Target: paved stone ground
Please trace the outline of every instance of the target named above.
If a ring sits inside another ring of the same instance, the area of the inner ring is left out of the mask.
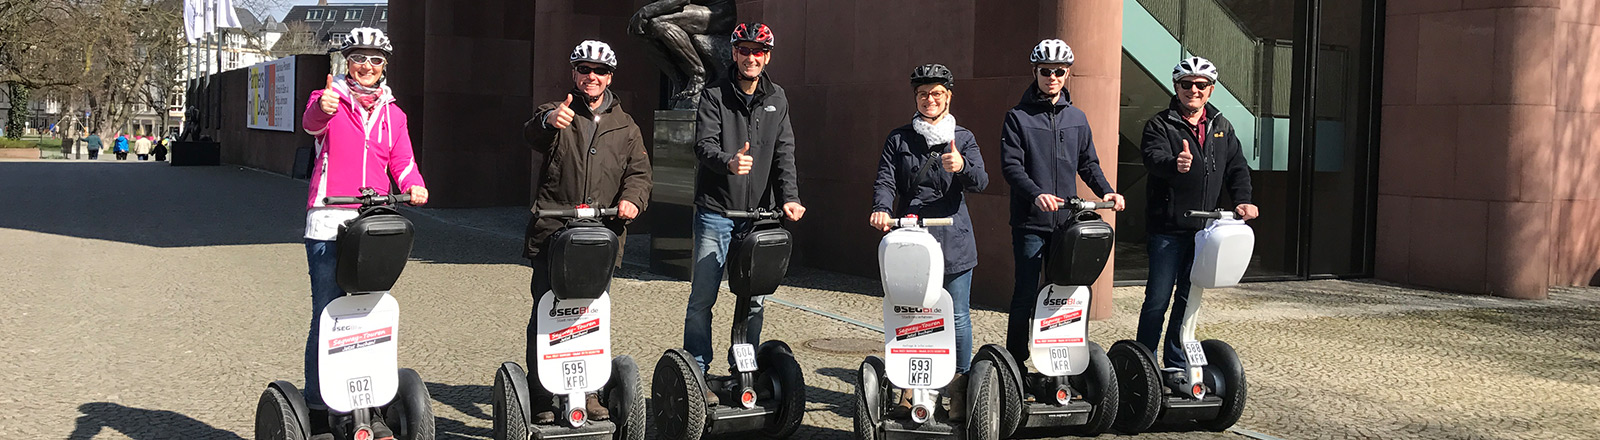
[[[0,304],[6,304],[0,329],[0,374],[0,439],[216,439],[251,438],[255,402],[264,384],[275,379],[299,381],[308,308],[302,232],[305,184],[274,175],[233,167],[173,168],[163,164],[128,162],[0,161]],[[1600,289],[1556,288],[1550,301],[1530,302],[1422,291],[1373,282],[1331,281],[1256,284],[1207,292],[1203,336],[1227,340],[1240,352],[1250,381],[1250,401],[1239,427],[1284,438],[1594,438],[1600,435],[1600,376]],[[489,435],[489,385],[499,362],[522,359],[523,334],[530,302],[525,286],[529,271],[515,252],[525,216],[517,209],[411,210],[419,231],[414,260],[395,290],[404,310],[401,365],[417,369],[430,386],[441,438],[480,439]],[[864,355],[828,353],[805,347],[804,342],[822,337],[878,338],[868,329],[811,311],[879,324],[876,281],[798,268],[777,296],[784,304],[770,303],[765,337],[790,341],[807,373],[809,409],[799,438],[848,438],[855,367]],[[645,273],[629,265],[615,283],[617,351],[635,357],[648,375],[661,351],[679,344],[687,284]],[[1139,289],[1118,288],[1114,318],[1092,323],[1092,338],[1104,344],[1133,335]],[[1003,341],[1004,314],[980,309],[974,318],[979,343]],[[1236,438],[1235,434],[1167,432],[1110,438]],[[732,301],[718,303],[716,328],[726,328]]]

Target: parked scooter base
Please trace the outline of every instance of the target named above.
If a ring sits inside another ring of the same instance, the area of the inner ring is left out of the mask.
[[[505,362],[497,372],[491,398],[494,411],[493,438],[498,440],[527,438],[536,439],[604,439],[635,440],[644,438],[645,418],[645,402],[642,393],[630,391],[639,389],[637,369],[630,357],[620,356],[612,360],[611,379],[599,392],[603,403],[611,413],[611,419],[602,421],[587,420],[579,426],[571,427],[563,418],[568,414],[558,414],[557,420],[548,424],[530,424],[534,409],[529,396],[529,384],[523,370],[514,362]]]
[[[1206,430],[1222,431],[1232,426],[1241,416],[1247,397],[1247,384],[1240,361],[1230,345],[1218,340],[1200,341],[1209,364],[1201,367],[1205,376],[1201,384],[1203,397],[1196,399],[1191,395],[1192,391],[1177,390],[1165,385],[1164,374],[1157,367],[1154,356],[1140,344],[1129,339],[1115,343],[1109,355],[1116,369],[1122,390],[1122,403],[1115,426],[1117,430],[1128,433],[1142,432],[1157,424],[1174,424],[1193,423]]]
[[[999,381],[993,364],[986,360],[974,361],[968,374],[966,420],[958,422],[950,420],[947,404],[941,404],[919,424],[912,415],[893,416],[891,411],[898,406],[903,390],[894,386],[886,376],[884,360],[876,356],[869,356],[860,366],[856,394],[855,437],[862,440],[939,438],[985,440],[1001,438],[999,403]]]
[[[260,398],[256,412],[255,440],[270,440],[350,439],[357,428],[353,413],[337,414],[310,411],[299,389],[285,380],[270,383]],[[386,426],[394,433],[396,439],[415,440],[434,438],[435,423],[430,404],[432,399],[419,375],[411,369],[399,369],[398,374],[399,386],[395,398],[387,404],[378,407],[357,409],[371,419],[381,418]],[[327,427],[331,432],[318,432],[312,427]],[[322,416],[325,420],[312,420]]]
[[[803,373],[787,345],[779,341],[766,341],[757,351],[757,365],[761,366],[754,376],[752,387],[754,400],[748,408],[743,405],[743,386],[734,386],[738,376],[706,377],[700,373],[698,365],[685,350],[671,349],[664,353],[656,367],[652,392],[658,432],[662,438],[683,439],[698,439],[708,435],[748,432],[754,432],[770,438],[786,438],[798,429],[804,409],[804,390]],[[718,394],[718,404],[710,405],[704,397],[709,390]]]
[[[997,365],[1000,381],[1000,407],[1002,435],[1009,438],[1021,429],[1043,428],[1091,436],[1107,431],[1116,417],[1113,408],[1120,408],[1120,391],[1112,364],[1098,344],[1088,341],[1089,365],[1081,375],[1054,378],[1035,372],[1023,372],[1021,367],[1002,346],[991,344],[980,347],[975,359],[992,361]],[[1055,386],[1057,380],[1065,382]]]

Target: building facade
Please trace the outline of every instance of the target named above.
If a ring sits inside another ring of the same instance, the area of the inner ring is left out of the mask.
[[[330,3],[324,0],[315,5],[296,5],[289,10],[282,21],[284,25],[311,32],[310,40],[329,48],[336,48],[343,40],[350,30],[360,27],[370,27],[388,31],[388,4],[380,3]]]
[[[1171,100],[1170,67],[1186,55],[1204,56],[1218,63],[1223,74],[1214,101],[1234,123],[1253,168],[1254,202],[1262,208],[1249,280],[1372,277],[1446,290],[1540,299],[1551,285],[1600,284],[1600,202],[1584,189],[1600,184],[1600,73],[1600,5],[1582,0],[1051,0],[991,2],[951,0],[909,2],[740,0],[739,18],[772,24],[778,43],[769,72],[791,98],[806,219],[794,225],[800,264],[875,277],[877,233],[867,225],[873,171],[885,133],[909,120],[913,99],[904,78],[916,64],[944,62],[958,75],[953,113],[976,134],[995,185],[969,198],[979,250],[973,301],[1002,305],[1012,288],[1006,186],[998,172],[1000,118],[1033,79],[1026,54],[1040,38],[1062,38],[1078,53],[1069,86],[1074,104],[1087,113],[1106,176],[1134,203],[1112,219],[1118,227],[1118,255],[1096,290],[1107,295],[1110,283],[1143,283],[1145,176],[1138,149],[1143,122]],[[555,99],[570,86],[566,53],[582,39],[601,39],[616,47],[622,62],[613,85],[626,109],[650,132],[652,111],[662,106],[661,78],[624,26],[643,1],[485,1],[468,6],[445,0],[393,1],[396,60],[390,82],[413,121],[412,135],[440,206],[527,205],[538,161],[520,138],[520,126],[536,104]],[[1097,314],[1109,313],[1109,301],[1098,301]]]

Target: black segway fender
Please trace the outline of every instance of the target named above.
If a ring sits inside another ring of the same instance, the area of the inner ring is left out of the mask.
[[[881,437],[880,430],[884,408],[884,399],[885,365],[883,360],[876,356],[869,356],[862,363],[858,369],[859,380],[856,385],[856,409],[853,419],[855,432],[857,440],[876,440]]]
[[[1130,434],[1140,433],[1152,426],[1161,414],[1164,398],[1161,376],[1153,354],[1137,341],[1129,340],[1115,342],[1107,354],[1118,382],[1119,394],[1119,406],[1112,426],[1119,431]]]
[[[1080,428],[1085,436],[1095,436],[1110,429],[1120,409],[1120,386],[1116,373],[1106,352],[1096,342],[1087,342],[1090,353],[1089,367],[1083,373],[1070,379],[1074,387],[1084,394],[1084,400],[1093,406],[1088,422]]]
[[[770,438],[781,439],[790,437],[801,425],[805,410],[805,392],[804,373],[788,346],[781,341],[771,340],[762,344],[757,353],[758,364],[757,389],[759,395],[763,385],[768,384],[773,388],[767,394],[776,398],[777,408],[777,417],[769,422],[760,432]]]
[[[999,426],[1002,439],[1011,437],[1022,424],[1023,391],[1022,386],[1023,381],[1022,368],[1006,349],[996,344],[987,344],[979,348],[973,362],[987,360],[991,362],[999,383],[998,391],[999,397]]]
[[[493,417],[493,433],[495,438],[526,438],[531,428],[529,424],[532,419],[530,400],[530,393],[524,371],[514,362],[506,362],[497,370],[491,398]]]
[[[701,371],[694,358],[683,349],[669,349],[659,359],[653,374],[651,411],[658,435],[666,439],[698,440],[706,433],[708,409],[705,394],[708,389]]]
[[[602,392],[606,399],[606,403],[616,430],[613,439],[618,440],[641,440],[645,439],[646,419],[646,410],[645,397],[641,388],[637,366],[630,356],[623,355],[613,358],[611,377]]]
[[[1200,342],[1209,364],[1203,367],[1205,384],[1223,401],[1215,419],[1195,421],[1201,426],[1212,431],[1223,431],[1235,424],[1242,414],[1247,398],[1247,383],[1242,363],[1234,349],[1228,344],[1219,340],[1212,339]]]
[[[758,359],[767,355],[773,350],[781,350],[783,353],[792,357],[793,353],[792,349],[784,342],[779,340],[769,340],[762,343],[757,349],[757,355]]]
[[[285,432],[285,439],[306,439],[311,435],[310,426],[309,408],[300,390],[288,381],[278,380],[269,384],[267,393],[276,393],[282,396],[290,411],[286,415],[295,419],[287,422],[298,428],[298,438],[295,433]],[[258,419],[257,439],[263,438],[259,424],[261,423]]]
[[[433,440],[436,434],[435,421],[431,407],[431,394],[417,372],[408,368],[403,368],[398,371],[399,387],[395,400],[384,407],[385,421],[395,433],[397,440]]]

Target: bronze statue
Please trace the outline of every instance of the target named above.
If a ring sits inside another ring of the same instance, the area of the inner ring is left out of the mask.
[[[731,45],[728,38],[737,22],[735,0],[658,0],[643,6],[629,21],[628,32],[647,41],[648,55],[667,75],[674,89],[669,107],[677,109],[696,109],[699,94],[708,81],[725,74],[726,67],[731,64]]]

